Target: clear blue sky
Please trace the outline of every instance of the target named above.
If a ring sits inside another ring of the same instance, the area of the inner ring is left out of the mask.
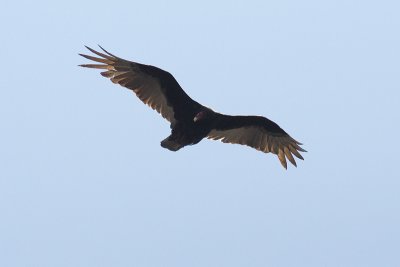
[[[398,1],[361,1],[349,0],[327,1],[284,1],[87,1],[5,1],[0,11],[1,46],[0,105],[0,266],[80,267],[103,266],[182,266],[186,267],[287,266],[375,266],[400,267],[400,176],[399,172],[400,98],[400,5]],[[169,134],[169,125],[156,113],[141,103],[132,93],[100,76],[98,71],[76,67],[86,61],[76,54],[86,52],[83,45],[95,46],[99,44],[118,56],[163,68],[171,72],[192,98],[223,113],[264,115],[275,121],[295,138],[305,143],[305,161],[285,171],[276,157],[244,147],[206,140],[175,153],[162,149],[158,143]]]

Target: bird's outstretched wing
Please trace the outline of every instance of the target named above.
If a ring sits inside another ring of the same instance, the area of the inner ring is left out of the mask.
[[[307,151],[300,147],[301,143],[295,140],[290,136],[274,122],[264,117],[258,116],[232,116],[220,114],[217,114],[216,122],[212,131],[208,134],[207,138],[215,140],[220,140],[225,143],[246,145],[266,153],[270,152],[277,155],[283,167],[286,169],[287,165],[286,158],[295,166],[297,166],[295,161],[293,155],[302,160],[303,158],[299,151],[305,152]]]
[[[96,57],[83,54],[79,55],[91,60],[102,64],[83,64],[79,66],[90,68],[104,69],[101,75],[108,78],[114,83],[121,85],[131,90],[137,95],[140,100],[162,115],[162,116],[173,124],[178,120],[182,120],[188,116],[193,116],[194,110],[200,105],[191,99],[184,91],[172,75],[168,72],[153,66],[138,63],[125,60],[114,55],[108,52],[101,47],[104,53],[99,52],[86,46],[86,48],[99,57]]]

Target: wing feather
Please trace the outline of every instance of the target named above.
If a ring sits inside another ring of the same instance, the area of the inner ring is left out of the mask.
[[[278,153],[278,157],[282,165],[286,170],[287,168],[287,164],[286,160],[285,155],[282,149],[280,148]]]
[[[288,147],[289,146],[284,146],[284,150],[286,158],[295,166],[297,166],[296,162],[293,157],[293,156],[290,151]]]
[[[193,116],[194,110],[201,105],[194,101],[186,94],[172,75],[165,71],[155,67],[125,60],[110,53],[100,46],[104,53],[99,52],[91,48],[86,46],[87,49],[99,57],[82,54],[78,54],[85,58],[101,64],[83,64],[79,66],[90,68],[105,69],[106,71],[101,72],[101,75],[109,79],[114,83],[121,85],[131,90],[137,95],[140,100],[162,115],[166,119],[172,123],[176,123],[176,120],[185,119],[185,116]]]
[[[294,159],[293,155],[300,159],[304,160],[299,151],[306,152],[303,148],[300,147],[300,143],[291,137],[275,123],[263,117],[257,116],[231,116],[220,114],[218,113],[214,129],[208,134],[207,138],[215,140],[220,140],[225,143],[229,143],[246,145],[266,153],[270,152],[277,155],[280,162],[285,169],[287,168],[287,160],[295,166],[297,167],[296,161]]]

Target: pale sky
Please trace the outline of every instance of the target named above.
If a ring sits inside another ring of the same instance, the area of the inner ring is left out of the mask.
[[[0,108],[0,266],[14,267],[31,266],[50,267],[141,266],[207,267],[266,266],[350,266],[400,266],[400,177],[398,170],[400,122],[400,3],[396,1],[311,1],[151,1],[73,1],[10,1],[3,3],[0,12],[1,45]],[[159,143],[170,133],[169,125],[162,117],[143,104],[129,91],[100,76],[99,71],[80,68],[76,65],[88,62],[77,54],[87,52],[84,45],[96,48],[97,43],[122,58],[157,66],[171,72],[190,96],[201,103],[223,113],[247,115],[263,115],[276,122],[294,138],[304,143],[305,160],[284,170],[275,156],[244,147],[207,140],[174,153],[162,148]]]

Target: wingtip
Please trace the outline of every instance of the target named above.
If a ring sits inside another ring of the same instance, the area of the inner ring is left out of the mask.
[[[98,46],[101,50],[109,55],[112,55],[107,51],[99,44],[97,44]]]
[[[118,58],[118,57],[104,49],[101,45],[98,44],[99,48],[103,51],[110,56],[117,58]]]

